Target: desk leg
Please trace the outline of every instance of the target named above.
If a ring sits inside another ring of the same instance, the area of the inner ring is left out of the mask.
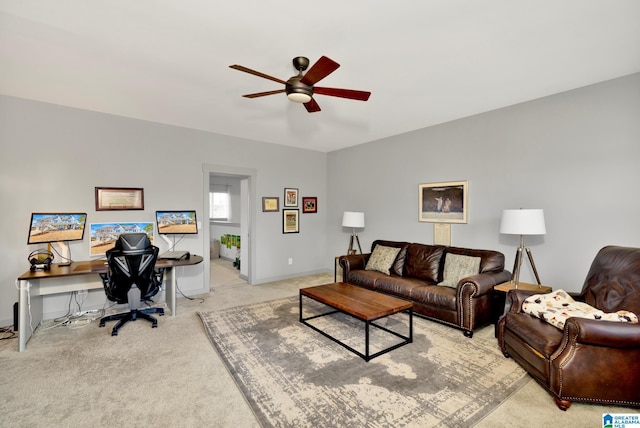
[[[31,320],[37,328],[41,322],[43,317],[43,309],[42,296],[30,296],[30,287],[35,286],[27,280],[22,280],[17,284],[19,285],[18,308],[19,315],[18,322],[19,352],[25,351],[27,342],[31,337],[33,332],[31,329]]]
[[[176,268],[169,268],[164,272],[167,272],[169,276],[169,280],[167,282],[167,286],[165,294],[165,298],[169,309],[171,312],[171,316],[176,316],[176,307],[177,309],[176,300],[176,292],[177,288],[176,283]]]

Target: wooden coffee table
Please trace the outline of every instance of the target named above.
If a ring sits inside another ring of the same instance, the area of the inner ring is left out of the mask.
[[[300,315],[300,322],[310,327],[354,353],[367,361],[413,341],[413,306],[412,302],[342,282],[341,282],[300,289],[299,305]],[[362,353],[306,321],[341,312],[347,314],[365,323],[365,352]],[[402,341],[371,355],[369,339],[371,326],[403,339]],[[405,311],[409,314],[409,332],[406,336],[375,323],[376,320]],[[308,317],[303,317],[303,296],[322,303],[334,309],[328,312]]]

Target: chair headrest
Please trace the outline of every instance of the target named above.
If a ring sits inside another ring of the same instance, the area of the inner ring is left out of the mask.
[[[146,249],[150,247],[151,243],[146,233],[127,233],[125,234],[121,234],[115,244],[114,249],[120,250],[124,253],[131,253],[141,251]]]

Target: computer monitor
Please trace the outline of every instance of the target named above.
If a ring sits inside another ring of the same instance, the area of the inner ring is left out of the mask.
[[[83,240],[86,221],[87,217],[87,213],[32,213],[27,244],[53,243],[57,242],[74,241]]]
[[[198,232],[197,225],[196,210],[185,210],[179,211],[175,210],[173,211],[156,211],[156,222],[158,233],[162,235],[179,234],[197,234]]]

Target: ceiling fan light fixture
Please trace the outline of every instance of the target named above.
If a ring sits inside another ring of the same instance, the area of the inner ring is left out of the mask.
[[[300,92],[294,92],[287,94],[288,99],[291,101],[298,103],[306,103],[310,101],[312,97],[309,94]]]
[[[292,101],[298,103],[306,103],[310,101],[312,97],[313,91],[313,87],[305,84],[301,82],[302,75],[292,77],[286,82],[285,89],[288,99]]]

